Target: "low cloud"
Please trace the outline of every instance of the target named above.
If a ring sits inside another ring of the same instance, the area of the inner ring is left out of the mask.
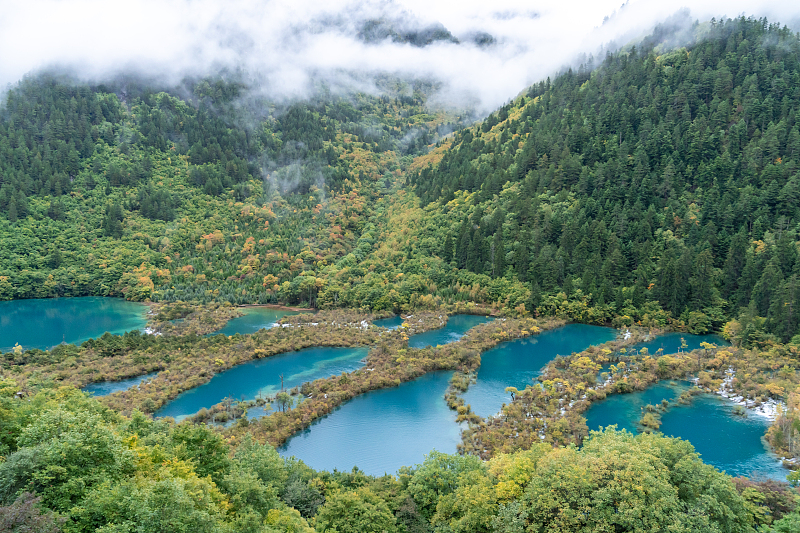
[[[377,0],[131,0],[122,3],[102,0],[29,0],[0,6],[0,88],[16,82],[28,73],[47,68],[65,68],[87,80],[100,80],[123,73],[137,73],[172,84],[187,76],[204,76],[225,70],[241,74],[271,99],[293,99],[310,95],[321,83],[334,90],[354,88],[378,92],[372,76],[381,73],[434,81],[441,87],[440,101],[472,106],[480,113],[489,112],[535,82],[574,62],[582,54],[597,54],[643,36],[657,24],[679,11],[682,5],[666,0],[633,0],[620,7],[619,0],[573,1],[501,0],[497,1]],[[800,3],[784,1],[701,0],[693,2],[683,20],[707,20],[713,17],[757,16],[797,27]]]

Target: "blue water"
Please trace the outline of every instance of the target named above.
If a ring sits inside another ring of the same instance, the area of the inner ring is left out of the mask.
[[[616,424],[619,429],[626,429],[633,433],[637,433],[637,423],[643,414],[646,405],[658,405],[664,398],[671,403],[679,397],[682,392],[689,389],[690,384],[662,381],[642,391],[638,391],[628,394],[613,394],[601,401],[594,403],[584,414],[587,420],[587,425],[590,430],[596,430],[602,427]]]
[[[154,372],[140,376],[119,381],[107,381],[90,384],[83,388],[82,391],[92,394],[94,396],[104,396],[113,393],[129,389],[155,377],[159,372]]]
[[[409,340],[409,347],[414,348],[424,348],[431,346],[442,345],[457,341],[471,328],[477,325],[491,321],[491,318],[484,316],[461,314],[449,316],[447,324],[442,328],[414,335]]]
[[[284,374],[284,388],[289,389],[314,380],[357,370],[363,366],[362,360],[368,355],[368,348],[309,348],[252,361],[238,365],[224,372],[217,374],[208,382],[193,389],[186,391],[160,409],[155,415],[159,417],[171,416],[178,420],[198,412],[201,408],[208,408],[227,398],[252,400],[260,396],[273,395],[280,391],[280,375]]]
[[[704,461],[733,476],[762,477],[785,481],[789,471],[783,468],[777,458],[770,454],[762,439],[771,423],[765,418],[749,413],[747,419],[733,414],[734,404],[715,395],[706,394],[694,398],[692,404],[684,406],[676,406],[662,416],[661,432],[668,436],[680,437],[691,442]]]
[[[261,329],[274,327],[279,319],[284,316],[298,314],[297,312],[260,307],[244,308],[244,315],[231,320],[221,329],[210,334],[213,335],[222,334],[230,336],[236,334],[253,334]]]
[[[19,300],[0,302],[0,352],[9,351],[17,343],[27,349],[49,349],[63,342],[78,344],[90,338],[96,338],[107,332],[118,334],[133,330],[139,330],[145,327],[147,306],[140,303],[129,302],[122,299],[102,297],[82,297],[80,298],[66,298]]]
[[[785,481],[788,473],[768,451],[761,439],[770,424],[768,420],[750,413],[747,419],[733,414],[733,403],[711,394],[702,394],[693,398],[690,404],[684,405],[673,404],[666,413],[662,414],[662,424],[660,430],[666,436],[678,437],[690,441],[700,455],[703,461],[734,476],[743,475],[750,477],[757,476]],[[635,433],[644,408],[648,404],[655,405],[666,399],[672,403],[690,385],[661,382],[643,391],[638,391],[630,394],[614,395],[592,405],[585,415],[590,431],[613,424]]]
[[[392,330],[397,329],[403,322],[403,318],[399,315],[393,317],[382,319],[373,320],[372,324],[378,327],[386,328]]]
[[[729,346],[728,342],[724,340],[721,336],[713,334],[707,335],[698,335],[683,333],[672,332],[660,336],[650,341],[637,344],[630,348],[629,351],[634,350],[640,351],[643,348],[647,348],[650,355],[656,355],[657,350],[663,347],[663,354],[668,354],[677,353],[681,350],[685,351],[689,351],[702,348],[701,343],[706,342],[714,344],[718,346]],[[681,349],[681,337],[688,343],[686,348]]]
[[[557,329],[548,331],[532,337],[507,342],[483,353],[476,383],[472,384],[463,396],[466,403],[471,405],[472,411],[482,417],[488,417],[499,412],[504,403],[510,403],[510,394],[504,391],[506,387],[515,387],[521,390],[532,384],[543,368],[558,355],[569,355],[574,352],[582,351],[592,345],[602,344],[615,338],[617,331],[611,328],[580,324],[570,324]]]
[[[269,407],[265,406],[254,406],[248,409],[246,415],[249,420],[256,420],[265,416],[269,415],[272,411],[272,406],[270,405]]]
[[[449,409],[443,397],[449,383],[452,372],[435,372],[394,388],[375,391],[356,397],[325,417],[314,422],[310,427],[290,438],[280,451],[283,456],[294,456],[316,469],[350,471],[355,465],[369,475],[394,474],[400,467],[421,463],[429,452],[435,449],[441,452],[454,453],[460,440],[460,427],[455,421],[455,413]]]

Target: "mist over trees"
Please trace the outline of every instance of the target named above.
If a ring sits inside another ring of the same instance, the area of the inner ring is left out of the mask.
[[[596,70],[590,64],[532,86],[523,97],[501,108],[478,127],[460,132],[438,164],[421,170],[410,178],[423,203],[437,202],[451,223],[441,228],[445,236],[436,254],[471,272],[520,280],[531,288],[528,310],[541,306],[548,296],[563,292],[572,299],[578,290],[596,306],[613,305],[615,312],[639,319],[648,301],[701,330],[716,328],[742,311],[745,330],[762,316],[765,328],[785,342],[798,333],[798,218],[800,206],[800,69],[797,35],[766,20],[740,19],[708,24],[695,44],[676,50],[656,50],[660,34],[605,58]],[[448,203],[463,199],[457,208]]]
[[[277,299],[273,286],[292,281],[322,258],[331,263],[346,253],[360,234],[367,203],[385,194],[414,155],[438,138],[441,124],[461,118],[441,112],[429,113],[424,104],[429,85],[385,78],[380,81],[393,96],[375,97],[358,93],[345,99],[322,92],[314,101],[278,105],[256,96],[240,82],[217,79],[188,80],[171,94],[149,87],[145,81],[127,77],[95,87],[81,84],[60,75],[29,77],[9,92],[0,116],[0,222],[6,221],[0,254],[1,298],[40,297],[93,294],[120,295],[135,299],[190,299],[269,302]],[[197,288],[206,282],[227,284],[220,294]],[[290,289],[311,299],[299,279]],[[154,286],[162,286],[169,294],[157,295]]]
[[[695,26],[696,41],[685,48],[667,49],[666,26],[639,44],[537,84],[479,124],[442,139],[439,124],[459,118],[424,110],[427,85],[384,80],[397,96],[326,97],[273,110],[247,100],[247,87],[236,81],[194,80],[184,99],[128,81],[122,86],[74,86],[52,77],[30,78],[10,92],[0,122],[0,210],[9,224],[30,224],[34,231],[15,234],[3,255],[3,297],[120,293],[140,299],[303,303],[397,310],[418,305],[425,294],[445,300],[466,298],[536,313],[560,314],[560,295],[593,311],[579,320],[628,324],[639,321],[662,325],[673,319],[696,333],[719,329],[733,317],[745,342],[788,341],[798,334],[797,223],[800,189],[799,76],[797,35],[765,20],[739,18]],[[114,253],[115,272],[84,271],[110,262],[89,259],[86,245],[69,244],[66,229],[79,227],[92,238],[95,259],[104,239],[122,239],[133,253]],[[417,217],[414,238],[402,237],[400,246],[382,259],[372,255],[378,232],[390,240],[402,218]],[[425,212],[413,216],[408,197],[384,197],[405,173]],[[185,219],[196,224],[197,232],[174,231],[163,224]],[[33,281],[48,268],[56,273],[50,285]],[[366,271],[346,258],[350,253],[371,265]],[[413,163],[409,155],[425,153],[434,141],[440,145]],[[54,247],[52,234],[59,226],[62,244]]]

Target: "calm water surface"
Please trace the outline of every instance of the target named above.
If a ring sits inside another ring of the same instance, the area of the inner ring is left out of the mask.
[[[391,330],[396,329],[403,323],[403,318],[399,315],[392,317],[383,319],[373,320],[372,324],[378,327],[386,328]]]
[[[734,476],[744,475],[749,477],[760,476],[785,481],[788,472],[768,450],[762,439],[770,424],[767,419],[751,413],[745,418],[733,414],[734,404],[715,395],[705,394],[694,399],[691,405],[676,406],[662,416],[661,430],[665,435],[679,437],[690,441],[704,461]]]
[[[48,349],[63,342],[78,344],[90,338],[96,338],[107,332],[118,334],[133,330],[139,330],[145,327],[147,306],[140,303],[131,302],[116,298],[98,297],[17,300],[0,302],[0,351],[8,351],[17,343],[26,348]]]
[[[284,387],[289,389],[308,381],[354,371],[364,366],[362,360],[368,355],[368,348],[329,348],[325,347],[300,350],[252,361],[238,365],[224,372],[215,375],[209,382],[180,394],[176,399],[162,407],[155,415],[159,417],[169,416],[180,419],[198,412],[201,408],[208,408],[228,398],[251,400],[261,396],[272,395],[280,391],[280,375],[284,374]]]
[[[677,437],[690,441],[705,462],[732,475],[758,476],[785,481],[788,470],[783,469],[775,457],[770,454],[762,441],[762,437],[771,423],[767,419],[750,413],[746,419],[733,414],[733,403],[711,394],[696,395],[688,405],[673,405],[662,416],[661,432],[667,436]],[[645,406],[659,404],[663,398],[673,402],[690,384],[661,382],[643,391],[621,395],[613,395],[594,405],[584,414],[590,431],[613,424],[635,433],[637,423]]]
[[[477,382],[472,384],[463,396],[466,403],[471,405],[473,412],[482,417],[488,417],[499,412],[503,403],[510,403],[510,395],[504,391],[506,387],[515,387],[521,390],[532,384],[545,365],[558,355],[567,355],[584,350],[590,346],[600,344],[614,339],[617,333],[615,329],[597,326],[580,324],[570,324],[557,329],[547,331],[535,336],[503,343],[481,355],[481,364],[477,377]]]
[[[669,354],[678,353],[679,349],[689,351],[702,348],[701,343],[706,342],[720,346],[729,346],[730,344],[723,338],[717,334],[699,335],[672,332],[658,337],[650,341],[640,343],[628,348],[628,354],[646,347],[650,355],[659,356],[658,350],[663,349],[662,354]],[[598,381],[602,381],[601,373],[610,372],[610,366],[617,364],[617,362],[612,362],[602,365],[597,377]],[[687,345],[685,349],[681,347],[681,338],[685,341]]]
[[[153,378],[158,374],[158,372],[154,372],[148,374],[119,381],[108,381],[95,383],[88,385],[81,390],[91,394],[94,396],[104,396],[113,393],[129,389]]]
[[[435,372],[394,388],[375,391],[356,397],[325,417],[315,422],[307,429],[292,437],[280,451],[285,457],[294,456],[316,469],[350,471],[355,465],[370,475],[394,474],[400,466],[410,466],[422,462],[426,454],[435,449],[441,452],[454,453],[460,440],[460,427],[455,421],[456,414],[449,409],[443,398],[452,372]]]
[[[638,391],[628,394],[614,394],[601,401],[594,403],[584,414],[587,420],[587,426],[592,430],[616,424],[619,429],[625,429],[633,433],[637,433],[637,423],[647,405],[658,405],[664,398],[671,403],[679,397],[682,392],[690,388],[690,384],[684,383],[662,381],[642,391]]]
[[[449,316],[447,324],[442,328],[414,335],[409,340],[409,347],[416,348],[423,348],[455,342],[462,338],[468,330],[477,325],[491,321],[494,319],[484,316],[461,314]]]
[[[244,315],[231,320],[221,329],[212,333],[211,335],[224,334],[230,336],[237,334],[253,334],[261,329],[274,327],[279,319],[285,316],[298,314],[298,312],[285,310],[279,310],[270,308],[254,307],[244,309]]]

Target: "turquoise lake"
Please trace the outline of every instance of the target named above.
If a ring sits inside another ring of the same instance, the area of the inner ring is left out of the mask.
[[[372,392],[355,398],[289,440],[281,453],[294,455],[316,468],[349,470],[356,465],[369,474],[394,473],[400,466],[418,464],[432,449],[455,454],[461,431],[443,398],[451,372],[433,373],[395,388]],[[26,348],[50,349],[62,342],[78,344],[106,333],[118,334],[146,327],[148,306],[115,298],[85,297],[0,302],[0,351],[8,351],[17,343]],[[770,422],[753,414],[746,418],[733,415],[733,404],[713,395],[699,395],[687,406],[674,405],[662,417],[662,433],[691,441],[704,461],[732,475],[756,475],[784,481],[787,473],[767,450],[761,439]],[[368,348],[311,348],[245,363],[213,377],[210,382],[186,392],[162,408],[156,415],[181,419],[228,398],[251,399],[278,393],[282,373],[285,387],[290,389],[307,381],[361,369]],[[463,398],[479,416],[490,416],[511,399],[504,389],[510,385],[521,389],[532,383],[544,366],[557,355],[566,355],[615,338],[616,331],[609,328],[574,324],[530,338],[504,343],[484,353],[476,381]],[[633,432],[645,406],[666,399],[672,401],[690,385],[662,382],[644,391],[626,395],[614,395],[592,406],[585,414],[590,429],[616,424]],[[471,328],[492,318],[473,315],[454,315],[444,328],[413,336],[408,345],[418,348],[457,341]],[[294,312],[265,308],[248,308],[244,316],[230,321],[218,334],[249,334],[274,325],[278,319]],[[671,333],[636,346],[655,354],[660,347],[666,353],[677,353],[683,336],[688,350],[700,348],[700,342],[728,345],[721,337]],[[157,375],[153,373],[126,380],[91,384],[83,389],[97,397],[134,387]],[[373,322],[376,326],[394,328],[403,322],[398,316]],[[264,408],[252,408],[247,417],[264,416]]]
[[[688,346],[682,350],[689,351],[702,348],[701,343],[706,342],[714,344],[718,346],[729,346],[728,342],[718,335],[698,335],[683,333],[672,332],[660,336],[650,341],[637,344],[630,348],[638,351],[643,348],[647,348],[650,355],[654,355],[659,349],[663,349],[663,354],[667,354],[678,353],[681,349],[681,339],[682,337]]]
[[[297,314],[299,312],[260,307],[244,308],[244,315],[231,320],[221,329],[210,334],[211,335],[223,334],[229,336],[236,334],[253,334],[261,329],[274,327],[280,318],[284,316]]]
[[[625,429],[633,433],[637,433],[637,423],[643,413],[644,408],[648,405],[657,405],[664,399],[672,402],[680,396],[681,392],[690,388],[690,383],[681,383],[660,382],[642,391],[638,391],[628,394],[614,394],[601,401],[594,403],[584,414],[587,420],[587,425],[590,430],[597,430],[600,426],[604,427],[615,424],[621,429]]]
[[[280,391],[281,382],[280,375],[284,375],[284,388],[290,389],[308,381],[354,371],[364,366],[363,359],[368,355],[368,348],[325,348],[310,348],[277,355],[244,363],[216,375],[208,382],[193,389],[186,391],[160,409],[154,416],[161,417],[173,417],[179,420],[196,413],[203,408],[208,408],[227,398],[233,398],[239,400],[252,400],[260,396],[273,395]]]
[[[473,412],[482,417],[488,417],[499,412],[503,404],[510,402],[510,396],[504,389],[510,386],[522,390],[528,385],[532,385],[546,364],[559,355],[567,355],[584,350],[590,346],[600,344],[615,339],[618,330],[605,327],[580,324],[570,324],[563,327],[526,338],[507,342],[485,352],[481,356],[481,365],[478,371],[476,383],[471,384],[468,390],[463,396],[465,403],[470,404]]]
[[[97,338],[105,333],[120,334],[133,330],[142,330],[147,322],[146,314],[148,309],[146,305],[117,298],[99,297],[81,297],[79,298],[66,298],[19,300],[0,302],[0,352],[9,351],[17,343],[27,349],[49,349],[63,342],[77,344],[81,343],[91,338]]]
[[[383,319],[379,319],[372,321],[372,324],[378,327],[386,328],[391,330],[396,329],[403,323],[403,318],[399,315],[392,317]]]
[[[771,423],[766,419],[750,412],[746,418],[733,414],[733,403],[711,394],[703,394],[694,397],[688,405],[673,405],[662,416],[661,432],[666,436],[677,437],[690,441],[705,462],[734,476],[758,476],[784,481],[789,471],[783,468],[775,457],[770,454],[762,441],[762,437]],[[645,406],[659,404],[663,398],[671,402],[691,386],[686,383],[661,382],[643,391],[639,391],[629,394],[613,395],[593,405],[585,414],[590,431],[613,424],[635,433],[637,423]]]
[[[447,324],[442,328],[425,332],[411,336],[408,343],[410,348],[425,348],[429,346],[433,346],[442,345],[457,341],[464,336],[467,331],[473,327],[494,320],[485,316],[462,314],[457,314],[449,317]]]
[[[140,384],[157,376],[158,372],[155,372],[144,375],[119,381],[110,381],[95,383],[88,385],[81,390],[91,394],[94,396],[104,396],[113,393],[126,390]]]
[[[422,462],[431,450],[454,454],[460,439],[460,428],[455,420],[456,414],[449,409],[443,397],[449,383],[452,372],[435,372],[394,388],[375,391],[356,397],[325,417],[316,421],[308,428],[289,439],[284,447],[279,450],[284,457],[294,456],[315,469],[349,471],[355,466],[370,475],[394,474],[401,466],[411,466]]]

